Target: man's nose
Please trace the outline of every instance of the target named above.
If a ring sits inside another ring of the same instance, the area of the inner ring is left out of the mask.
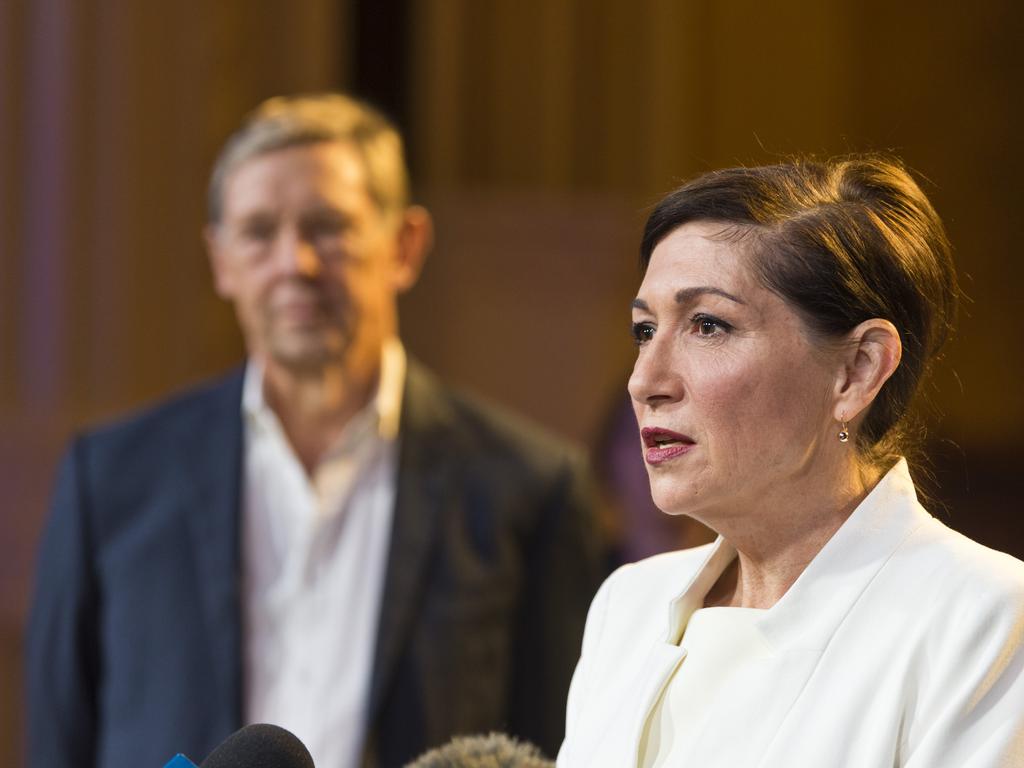
[[[280,270],[310,278],[318,277],[322,269],[321,259],[313,245],[299,234],[294,232],[283,232],[279,238],[277,245],[277,260]]]
[[[682,373],[679,369],[679,358],[670,347],[667,339],[661,341],[656,338],[640,349],[627,388],[632,398],[636,403],[653,407],[681,400],[685,392]]]

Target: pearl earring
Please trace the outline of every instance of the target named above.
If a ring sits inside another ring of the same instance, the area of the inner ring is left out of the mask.
[[[845,419],[845,414],[846,413],[842,414],[840,419],[841,423],[841,428],[837,435],[839,442],[845,443],[849,440],[849,436],[848,425]]]

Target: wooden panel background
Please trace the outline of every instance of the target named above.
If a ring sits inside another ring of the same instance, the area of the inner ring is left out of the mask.
[[[1023,267],[1017,243],[1022,193],[1021,9],[1012,0],[980,0],[966,4],[729,0],[396,0],[387,4],[396,33],[375,48],[383,67],[403,44],[402,103],[419,197],[435,209],[438,243],[421,284],[403,304],[403,325],[410,349],[450,379],[499,399],[582,441],[593,442],[631,363],[626,308],[637,283],[635,245],[646,208],[683,177],[724,164],[768,162],[786,153],[892,149],[927,176],[926,188],[948,224],[969,300],[933,393],[938,438],[937,465],[953,521],[1020,551],[1024,534],[1009,514],[1020,504],[1023,417],[1020,291]],[[367,2],[324,0],[155,4],[116,0],[0,0],[0,479],[4,496],[0,525],[0,757],[19,760],[20,640],[36,539],[43,520],[53,462],[71,431],[142,404],[232,365],[242,353],[231,314],[213,295],[200,242],[206,174],[218,146],[248,108],[273,93],[352,86],[353,11]]]

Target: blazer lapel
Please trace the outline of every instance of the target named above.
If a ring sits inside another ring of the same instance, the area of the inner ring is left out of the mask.
[[[431,375],[410,359],[402,406],[397,486],[390,545],[377,639],[377,648],[371,682],[368,722],[373,724],[395,674],[395,667],[409,636],[425,582],[424,577],[438,524],[438,510],[442,508],[452,464],[447,458],[445,427],[451,420]]]
[[[918,503],[905,460],[901,459],[882,479],[815,557],[781,600],[757,622],[765,642],[777,651],[775,668],[772,672],[772,705],[770,713],[763,711],[761,725],[765,730],[765,747],[758,765],[766,764],[774,753],[774,742],[812,676],[828,644],[869,585],[900,546],[930,517]]]
[[[211,392],[191,425],[184,425],[183,454],[179,463],[188,474],[182,485],[189,489],[182,498],[183,510],[190,532],[203,620],[202,641],[210,650],[213,667],[218,677],[219,702],[206,704],[205,712],[231,713],[232,722],[226,725],[233,730],[240,724],[242,707],[241,694],[240,544],[239,529],[242,463],[241,393],[243,376],[240,371]]]
[[[624,766],[636,766],[645,726],[665,687],[676,669],[685,657],[685,651],[678,646],[667,643],[658,643],[649,653],[635,683],[640,694],[638,700],[642,705],[624,716],[623,723],[628,725],[624,730],[626,740],[619,745],[629,751],[617,756],[624,762],[615,762]]]
[[[882,479],[814,558],[778,603],[770,609],[758,623],[767,641],[777,649],[823,650],[864,591],[893,554],[915,530],[931,517],[919,504],[905,459],[901,459]]]

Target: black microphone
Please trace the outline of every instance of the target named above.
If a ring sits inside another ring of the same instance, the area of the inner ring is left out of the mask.
[[[305,746],[294,733],[274,725],[256,723],[236,731],[222,741],[198,768],[313,768],[313,760]],[[197,768],[196,764],[183,755],[175,755],[164,768]]]
[[[252,724],[244,727],[229,736],[204,759],[198,768],[314,768],[313,760],[304,744],[294,735],[286,729],[270,724]]]

